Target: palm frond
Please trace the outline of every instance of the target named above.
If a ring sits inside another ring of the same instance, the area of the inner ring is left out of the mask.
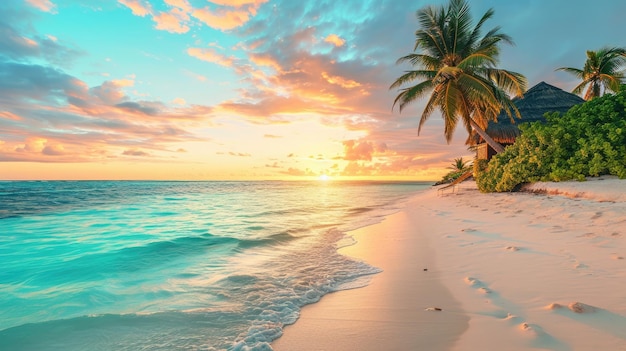
[[[413,71],[408,71],[397,79],[389,88],[390,90],[398,88],[408,83],[410,83],[419,79],[422,80],[431,80],[436,77],[437,71],[419,70],[411,70]]]
[[[580,95],[583,91],[586,86],[590,83],[588,80],[584,80],[576,86],[572,91],[572,93]]]
[[[437,58],[429,55],[423,54],[417,54],[413,53],[399,58],[396,62],[396,64],[400,64],[408,61],[412,66],[416,66],[424,68],[430,70],[438,70],[441,66],[441,61]]]
[[[562,67],[558,68],[554,71],[564,71],[574,75],[577,77],[582,79],[584,74],[585,73],[581,70],[576,68],[568,67]]]
[[[432,81],[428,80],[411,87],[401,90],[400,94],[396,98],[393,103],[392,110],[399,101],[399,108],[400,112],[404,109],[406,105],[422,97],[432,89],[433,85]]]
[[[425,123],[429,118],[434,111],[437,105],[437,102],[439,98],[439,92],[440,90],[435,88],[429,99],[426,104],[425,108],[420,119],[418,127],[418,137],[420,133],[422,128]]]

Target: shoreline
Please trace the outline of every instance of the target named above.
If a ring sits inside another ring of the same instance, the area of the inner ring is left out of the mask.
[[[428,235],[418,230],[420,223],[428,218],[411,210],[415,200],[411,198],[399,212],[389,215],[381,222],[348,232],[356,240],[356,244],[339,249],[342,254],[363,261],[383,271],[372,276],[369,284],[361,288],[337,291],[326,295],[316,303],[304,306],[296,323],[285,327],[283,336],[273,342],[272,346],[275,351],[351,350],[368,351],[379,351],[384,344],[387,349],[400,350],[413,350],[417,349],[444,350],[449,348],[467,327],[468,318],[450,292],[440,281],[434,258],[436,251],[430,247]],[[421,192],[431,192],[431,188]]]
[[[400,212],[387,217],[383,222],[351,232],[358,244],[339,250],[344,254],[364,261],[384,271],[372,277],[370,285],[359,289],[340,291],[324,296],[319,302],[304,307],[297,323],[285,327],[283,336],[272,343],[273,350],[400,350],[415,349],[448,350],[498,349],[517,350],[543,349],[556,350],[582,350],[597,349],[626,350],[626,303],[622,292],[626,278],[626,181],[604,176],[601,181],[537,184],[532,192],[481,194],[473,182],[462,182],[455,193],[437,194],[437,188],[428,189],[415,195]],[[443,311],[427,310],[436,307]]]

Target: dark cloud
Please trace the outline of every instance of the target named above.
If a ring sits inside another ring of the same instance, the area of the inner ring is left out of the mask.
[[[123,151],[122,155],[129,156],[145,157],[150,156],[150,154],[146,152],[140,150],[134,149],[130,149]]]
[[[251,154],[247,153],[233,152],[228,152],[228,155],[240,157],[251,157]]]
[[[116,105],[115,106],[123,109],[129,111],[142,113],[146,115],[153,116],[157,115],[160,112],[157,108],[149,106],[143,105],[137,102],[124,102]]]
[[[23,63],[9,62],[0,62],[0,101],[10,103],[27,100],[32,102],[33,99],[38,101],[56,105],[67,103],[67,96],[78,96],[84,93],[82,90],[82,82],[75,78],[54,67]]]

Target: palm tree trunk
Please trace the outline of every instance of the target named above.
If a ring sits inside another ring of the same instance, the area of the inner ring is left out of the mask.
[[[496,153],[500,153],[504,151],[504,147],[493,139],[471,118],[470,119],[470,124],[473,129],[486,141],[488,145],[492,147],[496,152]]]

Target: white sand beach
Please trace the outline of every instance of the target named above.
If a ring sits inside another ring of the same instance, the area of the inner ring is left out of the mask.
[[[462,183],[453,193],[451,188],[439,193],[435,187],[414,197],[401,212],[391,215],[381,223],[352,232],[358,243],[340,251],[383,269],[366,287],[329,294],[318,303],[304,307],[297,323],[285,328],[284,335],[271,345],[277,351],[336,350],[626,350],[626,180],[604,177],[584,182],[536,183],[528,189],[537,192],[481,194],[472,181]]]

